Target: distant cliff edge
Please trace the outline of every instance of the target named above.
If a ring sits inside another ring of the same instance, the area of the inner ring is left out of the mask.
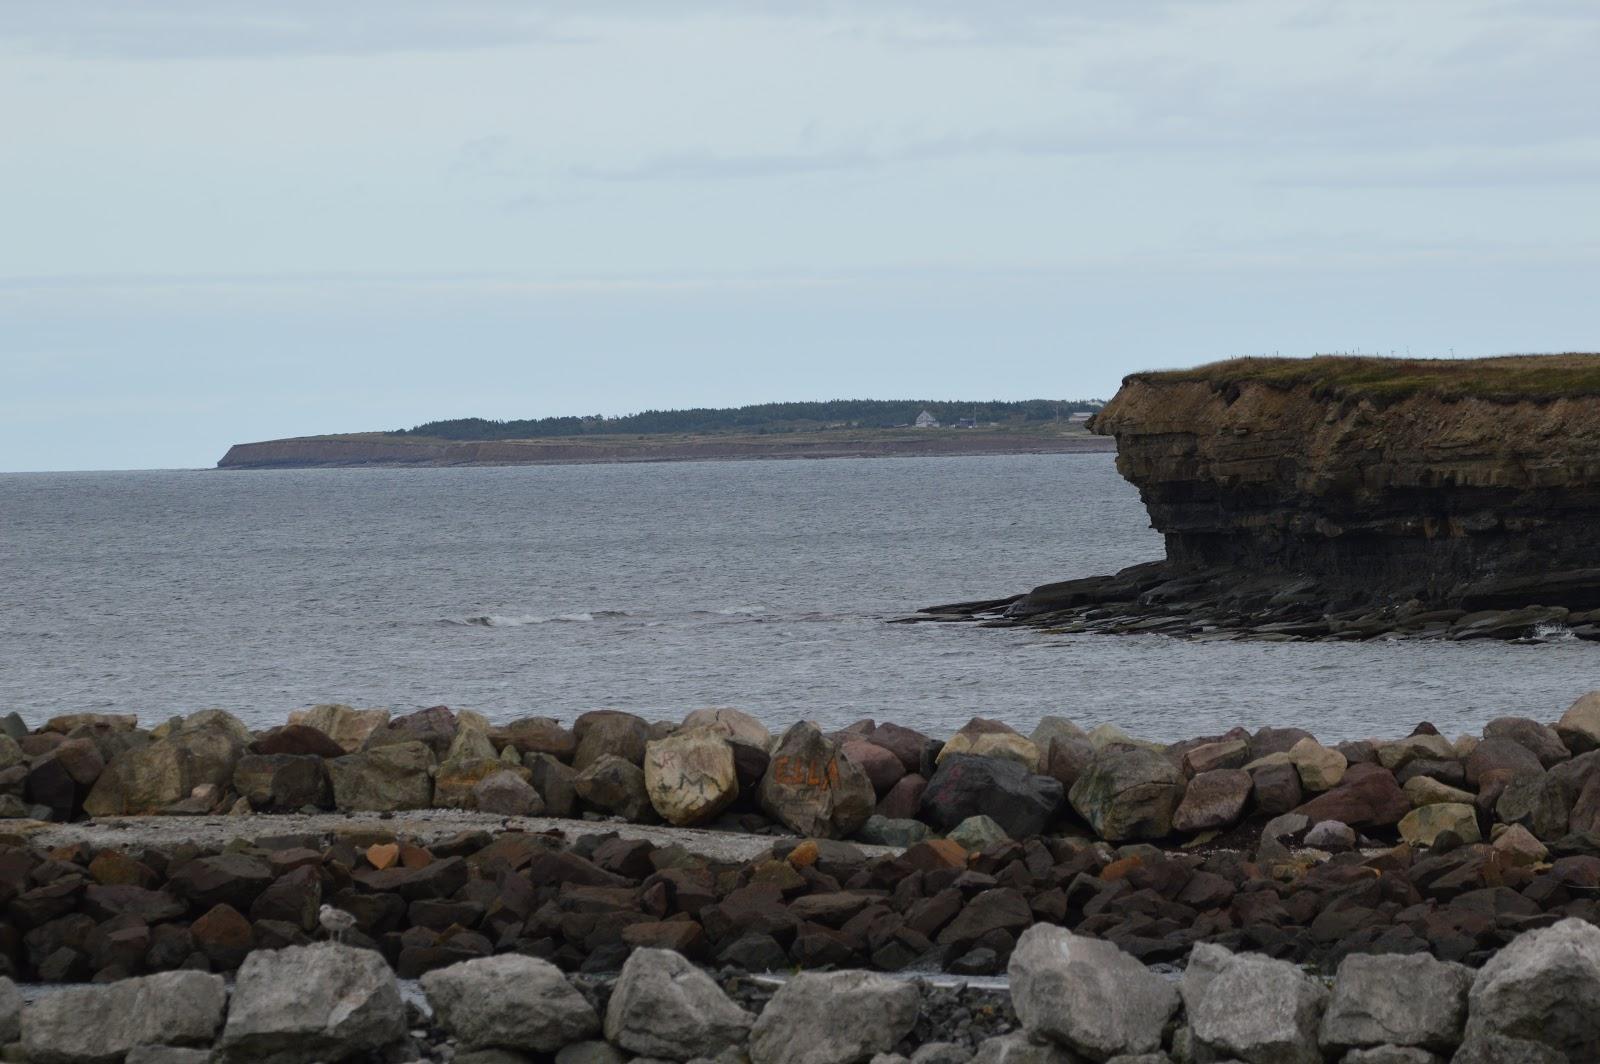
[[[1166,538],[1166,558],[1116,574],[1046,585],[1015,598],[934,608],[928,614],[1083,630],[1158,632],[1206,638],[1359,638],[1398,636],[1600,638],[1600,355],[1577,354],[1469,360],[1241,359],[1192,370],[1133,374],[1092,424],[1093,431],[1116,437],[1119,471],[1140,490],[1154,528]]]
[[[759,435],[647,436],[597,436],[512,440],[458,441],[380,434],[361,434],[295,438],[233,445],[217,465],[225,469],[256,469],[322,467],[474,466],[779,458],[829,458],[890,456],[1108,452],[1115,448],[1114,442],[1081,431],[978,429],[847,430]]]

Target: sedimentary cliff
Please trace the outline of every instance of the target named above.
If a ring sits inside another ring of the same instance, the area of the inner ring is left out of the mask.
[[[1190,371],[1133,374],[1091,427],[1117,439],[1119,472],[1139,488],[1152,522],[1165,537],[1167,560],[1108,578],[1047,586],[1008,604],[1011,618],[1037,617],[1084,606],[1131,599],[1142,621],[1206,601],[1224,624],[1299,624],[1276,634],[1372,634],[1419,615],[1438,614],[1421,623],[1452,630],[1467,611],[1541,609],[1493,634],[1523,633],[1541,623],[1587,623],[1600,602],[1600,354],[1425,362],[1374,359],[1238,360]]]

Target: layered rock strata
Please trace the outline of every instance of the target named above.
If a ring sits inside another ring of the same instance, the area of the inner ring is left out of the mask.
[[[1117,439],[1119,472],[1139,489],[1153,526],[1165,539],[1167,559],[1112,576],[1047,585],[1014,599],[941,608],[942,616],[984,614],[1001,621],[1114,630],[1195,634],[1224,628],[1275,637],[1363,638],[1394,632],[1458,638],[1517,638],[1557,624],[1584,638],[1600,638],[1600,550],[1593,533],[1600,511],[1600,354],[1438,362],[1373,359],[1240,360],[1190,371],[1132,374],[1091,427]]]

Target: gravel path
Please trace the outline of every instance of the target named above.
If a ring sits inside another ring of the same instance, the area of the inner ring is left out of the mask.
[[[518,830],[536,833],[558,832],[570,841],[589,835],[615,834],[624,838],[645,840],[659,846],[679,845],[697,855],[716,861],[736,862],[749,860],[767,853],[777,839],[771,836],[634,824],[621,821],[594,821],[543,817],[513,818],[456,810],[423,810],[394,814],[271,814],[240,816],[129,817],[101,819],[78,823],[23,826],[19,821],[5,827],[23,833],[33,848],[46,850],[81,842],[94,847],[162,847],[188,841],[204,848],[219,848],[236,839],[251,841],[282,836],[386,833],[406,837],[426,846],[468,830]],[[898,853],[898,848],[855,844],[868,856]]]

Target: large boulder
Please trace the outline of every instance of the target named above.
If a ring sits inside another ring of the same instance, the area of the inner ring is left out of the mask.
[[[1101,837],[1114,842],[1163,837],[1171,833],[1173,815],[1183,797],[1185,786],[1182,773],[1164,754],[1148,748],[1112,745],[1100,750],[1073,786],[1069,795],[1073,809],[1088,822]]]
[[[1544,767],[1549,768],[1570,758],[1572,753],[1563,742],[1558,732],[1553,728],[1529,718],[1508,716],[1492,719],[1483,728],[1483,738],[1503,738],[1515,741],[1532,752]]]
[[[1108,941],[1078,936],[1063,928],[1041,923],[1024,930],[1009,961],[1012,999],[1018,1017],[1029,1036],[1050,1040],[1097,1063],[1119,1055],[1157,1052],[1161,1047],[1163,1029],[1179,1005],[1178,987]]]
[[[854,970],[829,973],[802,972],[785,983],[767,1004],[751,1031],[748,1056],[753,1064],[859,1064],[879,1053],[889,1053],[913,1028],[919,1011],[920,993],[914,984],[877,973]]]
[[[144,1045],[183,1046],[208,1046],[222,1022],[227,993],[221,976],[194,971],[174,971],[102,984],[63,988],[42,996],[24,1010],[21,1024],[23,1058],[33,1064],[109,1064],[120,1061],[133,1047]]]
[[[538,716],[519,719],[491,730],[491,738],[500,745],[513,745],[524,758],[533,754],[548,754],[562,762],[570,764],[576,751],[576,739],[573,732],[563,727],[552,718]]]
[[[252,951],[239,970],[219,1048],[225,1061],[282,1064],[311,1064],[316,1061],[340,1060],[383,1049],[405,1037],[407,1017],[395,975],[379,952],[334,944]]]
[[[291,723],[272,729],[255,739],[248,747],[249,753],[264,755],[282,754],[309,755],[328,758],[340,756],[348,751],[322,731],[302,723]]]
[[[893,752],[866,739],[846,739],[841,742],[841,754],[864,770],[877,796],[883,796],[907,773],[901,761]]]
[[[1341,962],[1321,1026],[1323,1048],[1360,1048],[1386,1045],[1418,1047],[1444,1053],[1458,1045],[1467,1016],[1467,999],[1475,973],[1464,965],[1437,960],[1426,954],[1352,954]]]
[[[150,814],[187,797],[199,786],[210,785],[220,791],[231,784],[235,767],[253,737],[238,719],[221,710],[204,710],[174,721],[151,733],[159,737],[147,744],[123,750],[110,761],[84,800],[84,810],[92,816]]]
[[[1349,767],[1338,785],[1298,807],[1295,812],[1307,817],[1313,824],[1325,820],[1336,820],[1355,828],[1389,826],[1398,823],[1412,807],[1392,772],[1378,765],[1354,764]]]
[[[921,817],[941,831],[949,831],[972,816],[988,816],[1013,838],[1021,839],[1042,834],[1059,811],[1063,801],[1063,786],[1051,777],[1032,774],[1019,762],[998,758],[958,755],[942,760],[921,795]]]
[[[804,721],[789,728],[777,743],[757,793],[762,810],[800,835],[840,839],[855,833],[873,813],[877,798],[865,771],[841,755],[838,743],[825,737],[815,725]]]
[[[680,731],[669,738],[647,743],[644,759],[644,783],[650,803],[665,822],[678,826],[687,826],[711,820],[739,796],[739,787],[733,746],[726,738],[712,731],[696,729]]]
[[[600,1029],[599,1018],[591,1004],[571,984],[557,967],[546,961],[515,953],[464,961],[423,974],[420,985],[440,1025],[469,1049],[497,1048],[552,1053],[570,1043],[589,1038]]]
[[[1291,963],[1243,953],[1232,957],[1205,985],[1189,1018],[1193,1038],[1220,1058],[1233,1057],[1248,1064],[1322,1064],[1323,1057],[1318,1045],[1319,1027],[1329,991]]]
[[[307,710],[290,712],[289,724],[303,724],[325,734],[346,753],[352,753],[361,749],[370,735],[389,722],[390,712],[385,709],[358,709],[342,704],[321,704]]]
[[[574,721],[573,732],[577,742],[572,763],[574,768],[580,771],[604,756],[617,756],[637,766],[642,764],[650,734],[649,723],[637,715],[617,710],[596,710],[582,714]]]
[[[1565,711],[1555,726],[1555,730],[1567,748],[1577,755],[1600,748],[1600,690],[1582,695]]]
[[[239,759],[234,771],[233,786],[238,793],[249,801],[252,809],[258,812],[275,811],[296,811],[305,806],[325,807],[331,803],[331,791],[322,756],[306,754],[272,753],[268,754],[246,754]]]
[[[537,816],[545,813],[545,805],[537,790],[527,781],[527,770],[509,767],[483,778],[472,789],[472,806],[481,812],[504,816]]]
[[[1464,1042],[1505,1040],[1513,1045],[1524,1042],[1553,1052],[1570,1062],[1593,1061],[1596,1047],[1600,1045],[1600,929],[1582,920],[1570,917],[1552,926],[1522,934],[1488,960],[1480,970],[1469,993],[1469,1018]]]
[[[420,741],[382,746],[326,761],[336,808],[342,812],[361,811],[383,812],[431,807],[433,797],[432,771],[436,763],[432,750]]]
[[[388,746],[420,742],[428,747],[437,761],[446,758],[459,726],[456,715],[447,707],[441,705],[427,708],[394,718],[382,726],[373,730],[364,743],[363,749],[370,751]]]
[[[1239,769],[1218,769],[1197,774],[1188,782],[1181,801],[1172,815],[1171,827],[1178,832],[1193,833],[1230,827],[1240,819],[1252,791],[1252,780],[1249,774]]]
[[[1481,790],[1485,782],[1492,778],[1512,779],[1540,774],[1545,770],[1537,755],[1515,740],[1501,737],[1491,737],[1479,742],[1465,758],[1464,763],[1466,781],[1472,788]]]
[[[643,770],[630,761],[614,755],[607,754],[601,756],[578,773],[574,781],[575,792],[584,802],[595,808],[635,822],[654,821],[655,814],[648,795]]]
[[[946,741],[935,760],[940,763],[948,756],[966,755],[996,757],[1015,761],[1031,772],[1039,771],[1041,763],[1041,750],[1035,743],[1000,721],[974,717]]]
[[[1347,757],[1339,751],[1322,745],[1311,737],[1299,741],[1287,751],[1287,755],[1297,771],[1305,791],[1317,793],[1326,791],[1341,783],[1348,765]]]
[[[756,1017],[733,1003],[709,975],[671,949],[634,949],[623,966],[607,1007],[604,1029],[607,1040],[639,1056],[681,1061],[699,1057],[714,1057],[725,1050],[742,1048]]]
[[[542,799],[547,816],[564,818],[574,816],[577,798],[575,783],[577,775],[570,767],[549,754],[532,754],[524,758],[524,765],[531,773],[530,780]]]
[[[682,727],[686,730],[710,730],[732,741],[740,742],[766,750],[771,747],[773,738],[770,731],[753,715],[731,707],[709,707],[690,712],[683,720]]]
[[[1475,808],[1470,805],[1451,803],[1433,803],[1413,809],[1399,821],[1398,830],[1401,838],[1408,843],[1418,846],[1434,846],[1440,835],[1448,832],[1453,834],[1458,843],[1475,843],[1481,841]]]
[[[526,777],[532,774],[524,767],[510,765],[496,757],[465,757],[446,761],[439,766],[435,775],[432,804],[439,808],[476,809],[475,789],[483,781],[502,772],[512,772]]]
[[[921,773],[923,757],[932,740],[921,732],[892,723],[880,724],[870,735],[863,737],[866,741],[889,751],[897,757],[908,774]]]

